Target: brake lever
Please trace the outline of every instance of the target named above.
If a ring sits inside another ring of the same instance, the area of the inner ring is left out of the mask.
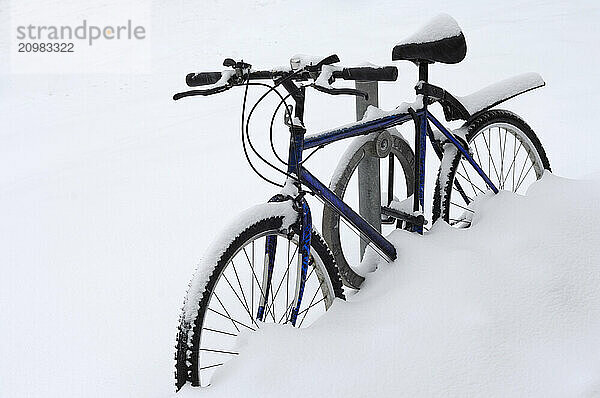
[[[193,90],[177,93],[173,96],[173,100],[179,100],[179,99],[191,96],[206,96],[219,93],[228,90],[233,86],[230,85],[217,87],[211,89],[203,90]]]
[[[363,97],[365,101],[369,99],[368,93],[360,90],[349,88],[328,88],[314,83],[309,85],[319,91],[332,95],[353,95],[359,97]]]

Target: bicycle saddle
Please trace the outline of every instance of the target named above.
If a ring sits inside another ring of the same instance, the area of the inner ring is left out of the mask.
[[[392,60],[409,60],[417,63],[422,62],[432,63],[437,62],[449,64],[454,64],[463,60],[466,54],[466,42],[463,33],[455,20],[450,16],[446,14],[440,14],[423,26],[420,30],[396,44],[392,52]]]

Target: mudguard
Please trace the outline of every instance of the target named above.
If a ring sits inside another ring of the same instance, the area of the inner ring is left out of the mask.
[[[441,88],[421,81],[417,87],[417,93],[426,95],[430,98],[440,102],[443,108],[446,120],[450,121],[455,120],[471,120],[474,116],[507,100],[521,94],[543,86],[546,84],[540,75],[536,73],[526,73],[506,79],[483,88],[478,91],[466,96],[454,96],[447,91]]]
[[[526,73],[506,79],[483,88],[475,93],[462,97],[455,97],[464,107],[471,116],[488,109],[518,95],[546,85],[544,81],[538,73]]]

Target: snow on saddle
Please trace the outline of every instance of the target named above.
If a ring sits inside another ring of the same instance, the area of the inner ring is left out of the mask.
[[[430,21],[414,34],[397,43],[392,52],[392,60],[409,60],[415,62],[423,62],[432,63],[437,62],[449,64],[454,64],[463,60],[466,54],[466,43],[464,35],[456,21],[450,16],[446,14],[441,14]]]

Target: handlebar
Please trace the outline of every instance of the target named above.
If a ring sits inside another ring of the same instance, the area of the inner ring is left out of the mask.
[[[359,67],[345,68],[341,71],[336,71],[332,74],[334,78],[340,78],[346,80],[375,81],[395,81],[398,75],[398,71],[396,67],[392,66],[386,66],[384,67]],[[222,72],[201,72],[199,73],[189,73],[186,77],[186,84],[190,87],[194,87],[215,84],[222,78]],[[254,80],[264,79],[267,80],[282,76],[284,72],[262,71],[257,71],[249,73],[249,79]],[[309,77],[304,75],[302,80],[305,80]]]
[[[394,66],[387,66],[383,67],[361,67],[345,68],[340,72],[333,72],[333,78],[341,78],[345,80],[374,81],[395,81],[398,76],[398,69]]]
[[[216,84],[221,80],[222,76],[222,72],[202,72],[198,73],[189,73],[186,77],[186,83],[189,87],[193,87]],[[247,78],[250,80],[270,80],[275,79],[279,77],[283,77],[288,72],[266,71],[253,71],[247,74]]]
[[[205,96],[223,92],[236,85],[240,85],[247,80],[274,80],[294,75],[290,78],[296,81],[316,80],[321,72],[322,64],[340,61],[336,56],[330,56],[323,60],[318,65],[304,68],[301,72],[286,70],[258,71],[252,71],[249,65],[242,62],[238,63],[245,68],[235,68],[235,61],[229,59],[225,60],[226,66],[234,66],[234,69],[223,72],[212,72],[190,73],[186,76],[186,84],[190,87],[195,87],[209,85],[216,85],[206,90],[192,90],[175,94],[172,99],[176,100],[186,97],[200,95]],[[386,66],[384,67],[360,67],[344,68],[340,70],[334,70],[331,74],[331,79],[340,78],[346,80],[369,81],[396,81],[399,72],[395,66]],[[319,91],[334,95],[345,94],[368,97],[366,93],[355,89],[326,87],[318,84],[310,85]]]

